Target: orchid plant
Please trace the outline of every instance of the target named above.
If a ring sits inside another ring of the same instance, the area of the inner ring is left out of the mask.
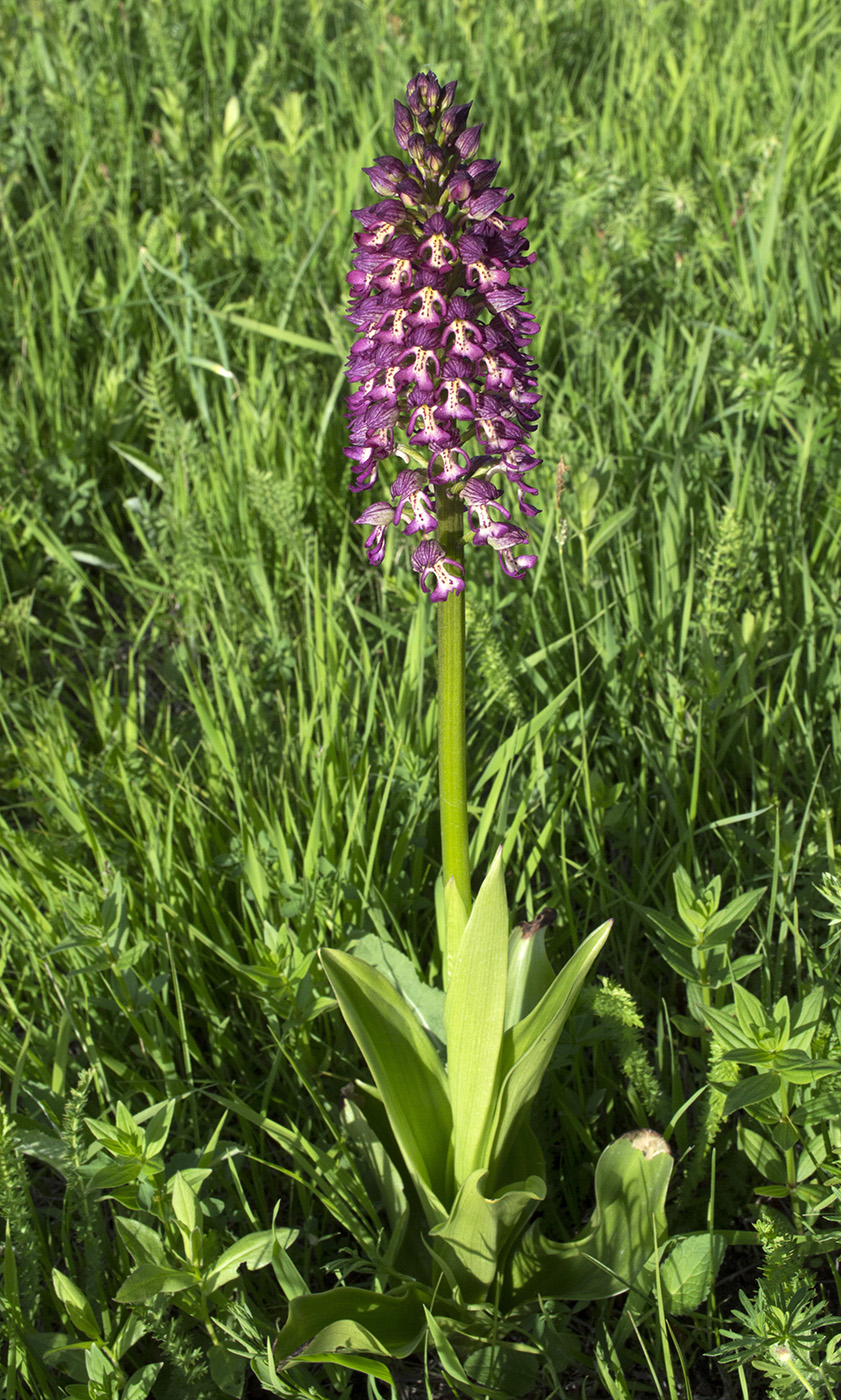
[[[411,79],[404,104],[395,101],[395,138],[406,159],[384,155],[367,172],[380,202],[359,211],[349,317],[361,334],[350,353],[346,374],[358,386],[347,401],[355,491],[373,488],[389,461],[398,461],[386,498],[361,512],[370,563],[381,565],[390,534],[412,538],[411,566],[438,609],[439,767],[445,914],[441,950],[443,988],[423,983],[407,958],[371,937],[350,953],[325,949],[320,957],[337,1003],[366,1061],[372,1082],[359,1082],[342,1107],[345,1130],[376,1182],[389,1228],[374,1291],[349,1286],[294,1298],[273,1357],[280,1367],[355,1357],[353,1365],[387,1377],[382,1358],[406,1356],[431,1337],[449,1374],[463,1381],[463,1363],[500,1339],[500,1318],[518,1326],[540,1296],[584,1301],[638,1288],[665,1228],[664,1201],[672,1164],[668,1146],[657,1134],[630,1135],[606,1148],[595,1171],[595,1211],[584,1234],[563,1244],[547,1241],[533,1218],[549,1190],[541,1149],[529,1122],[530,1109],[581,986],[609,936],[610,921],[591,933],[557,974],[550,963],[540,922],[510,932],[500,852],[472,902],[469,866],[465,726],[464,543],[491,547],[506,575],[518,580],[536,563],[525,528],[513,522],[503,492],[513,490],[522,516],[534,517],[536,489],[526,476],[540,464],[528,439],[538,419],[535,365],[526,350],[538,327],[511,275],[533,261],[524,234],[527,221],[500,212],[511,196],[493,183],[499,164],[478,157],[481,127],[468,125],[470,105],[455,103],[455,82],[442,86],[431,71]]]

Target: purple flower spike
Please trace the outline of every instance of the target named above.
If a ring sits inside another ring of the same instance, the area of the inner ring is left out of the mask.
[[[372,528],[364,544],[372,565],[382,562],[389,525],[416,539],[411,562],[424,591],[436,602],[463,591],[462,568],[434,537],[446,497],[458,503],[471,544],[492,546],[507,577],[518,579],[537,562],[535,556],[513,552],[528,544],[528,532],[510,521],[514,495],[522,517],[535,516],[535,489],[523,477],[541,462],[528,441],[538,421],[536,367],[526,350],[539,328],[512,276],[535,259],[523,234],[528,220],[503,214],[509,191],[493,184],[499,163],[478,157],[482,125],[467,126],[471,103],[455,103],[456,83],[441,84],[431,71],[418,73],[408,84],[405,104],[395,100],[394,136],[404,158],[382,154],[366,170],[378,202],[353,212],[361,227],[348,280],[350,299],[347,317],[359,332],[345,370],[354,389],[346,402],[354,492],[374,487],[392,459],[398,458],[385,499],[367,508],[357,522]]]

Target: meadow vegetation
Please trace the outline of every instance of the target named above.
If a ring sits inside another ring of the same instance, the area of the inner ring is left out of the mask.
[[[841,1332],[841,870],[841,15],[832,0],[541,0],[528,3],[145,0],[0,0],[0,1186],[4,1400],[200,1400],[221,1395],[389,1396],[378,1370],[275,1364],[273,1348],[293,1297],[373,1278],[384,1250],[384,1216],[338,1111],[361,1064],[316,955],[378,933],[434,978],[437,941],[435,611],[393,548],[378,571],[366,564],[343,445],[351,210],[372,200],[361,168],[393,148],[390,105],[422,66],[459,82],[529,226],[541,391],[539,565],[514,585],[481,559],[468,581],[468,718],[473,870],[484,871],[501,843],[515,917],[558,909],[548,949],[559,964],[606,918],[614,929],[555,1053],[535,1122],[553,1178],[543,1217],[557,1238],[588,1219],[598,1151],[635,1126],[667,1133],[676,1163],[667,1211],[671,1236],[707,1234],[709,1248],[655,1273],[647,1299],[537,1305],[516,1338],[534,1396],[788,1400],[839,1393]],[[404,1394],[443,1394],[448,1350],[431,1334],[426,1355],[397,1370]],[[449,1366],[452,1387],[475,1396],[502,1392]]]

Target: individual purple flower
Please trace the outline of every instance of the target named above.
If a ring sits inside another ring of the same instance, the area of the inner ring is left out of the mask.
[[[443,547],[434,539],[425,539],[420,543],[411,556],[412,568],[421,575],[421,587],[429,593],[433,601],[442,601],[451,593],[457,594],[464,589],[464,580],[451,571],[461,568],[457,562],[446,557]],[[430,575],[435,585],[430,583]]]
[[[365,546],[369,561],[373,565],[379,565],[384,557],[385,549],[385,538],[388,527],[394,523],[394,508],[383,502],[376,502],[365,510],[355,523],[373,524],[374,528],[366,540]]]
[[[389,525],[415,537],[411,562],[424,590],[437,602],[465,588],[461,567],[434,538],[446,498],[457,502],[472,544],[492,546],[507,577],[518,578],[537,561],[533,555],[515,553],[528,544],[527,530],[510,523],[511,512],[502,499],[504,487],[513,488],[523,517],[538,512],[530,499],[538,493],[523,477],[541,462],[528,441],[538,421],[536,367],[526,351],[539,326],[525,305],[526,290],[511,281],[512,274],[534,262],[523,234],[528,221],[501,213],[511,196],[493,183],[499,163],[478,157],[481,125],[467,125],[471,104],[455,104],[455,83],[441,85],[433,72],[421,72],[408,83],[405,105],[395,101],[394,137],[406,160],[384,154],[366,171],[379,202],[353,213],[363,230],[356,233],[348,318],[359,332],[345,370],[355,388],[346,402],[354,492],[377,484],[382,463],[402,458],[385,501],[365,509],[358,522],[373,527],[365,543],[371,564],[382,562]]]

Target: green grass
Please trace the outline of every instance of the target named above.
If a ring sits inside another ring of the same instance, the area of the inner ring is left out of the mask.
[[[0,1319],[7,1353],[3,1400],[121,1394],[108,1363],[48,1349],[91,1336],[51,1277],[56,1268],[87,1294],[103,1341],[126,1375],[162,1361],[154,1399],[243,1393],[236,1365],[224,1391],[207,1360],[226,1328],[263,1356],[297,1287],[365,1279],[380,1246],[378,1209],[337,1126],[341,1089],[360,1068],[316,961],[317,948],[376,930],[434,972],[437,873],[434,619],[402,557],[368,569],[346,484],[343,363],[353,335],[343,316],[353,208],[369,201],[362,166],[392,147],[390,105],[421,66],[458,80],[530,226],[543,415],[539,568],[507,588],[480,565],[469,578],[469,719],[474,869],[503,844],[511,905],[522,915],[557,906],[556,961],[606,916],[616,920],[603,972],[628,991],[642,1024],[626,1044],[594,992],[569,1030],[543,1109],[542,1135],[559,1168],[554,1214],[573,1229],[590,1211],[593,1161],[603,1144],[665,1105],[682,1161],[671,1229],[747,1230],[757,1219],[764,1180],[722,1107],[726,1071],[687,1030],[688,981],[665,960],[644,907],[674,915],[676,869],[701,888],[720,875],[723,904],[744,891],[764,891],[732,953],[761,955],[746,983],[767,1008],[827,982],[819,1055],[838,1057],[841,1017],[831,905],[820,883],[841,859],[841,362],[840,17],[830,0],[480,4],[65,3],[0,3],[0,996],[0,1201],[6,1225]],[[813,1189],[776,1202],[753,1247],[732,1250],[711,1298],[683,1317],[595,1304],[572,1323],[545,1312],[546,1394],[642,1396],[705,1396],[833,1395],[829,1328],[798,1333],[804,1380],[755,1367],[747,1343],[805,1280],[827,1317],[841,1309],[819,1234],[837,1230],[840,1134],[828,1112]],[[137,1218],[175,1250],[179,1235],[159,1174],[124,1140],[125,1182],[100,1173],[113,1160],[85,1125],[174,1101],[165,1168],[208,1173],[202,1199],[220,1248],[272,1224],[297,1232],[284,1265],[244,1273],[213,1297],[209,1320],[166,1296],[135,1310],[115,1299],[136,1258],[118,1218]],[[337,1371],[295,1383],[325,1394],[363,1394]],[[743,1338],[728,1363],[705,1360],[729,1327]],[[802,1108],[835,1087],[825,1079],[796,1090]],[[762,1314],[734,1324],[740,1288]]]

